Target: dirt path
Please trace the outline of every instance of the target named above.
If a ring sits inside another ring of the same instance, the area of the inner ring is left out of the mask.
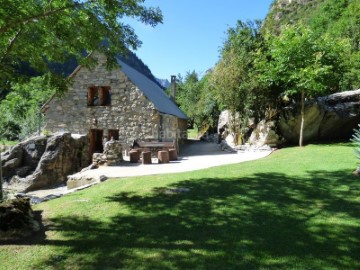
[[[82,175],[96,177],[103,175],[109,178],[120,178],[138,176],[184,172],[198,170],[222,165],[231,164],[254,160],[268,156],[272,151],[248,151],[232,153],[221,151],[218,144],[199,141],[189,141],[189,143],[183,146],[177,161],[173,161],[167,164],[158,164],[156,159],[153,159],[153,164],[149,165],[144,165],[140,163],[134,164],[126,161],[127,157],[125,157],[125,161],[119,166],[103,166],[96,169],[83,172]],[[30,195],[40,197],[51,195],[49,194],[59,195],[71,192],[67,190],[66,186],[61,186],[53,189],[40,190],[27,193]]]

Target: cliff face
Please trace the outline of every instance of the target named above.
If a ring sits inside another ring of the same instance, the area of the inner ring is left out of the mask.
[[[275,0],[273,3],[269,13],[265,20],[263,28],[270,32],[277,33],[281,26],[287,24],[291,24],[301,20],[307,23],[309,19],[312,15],[325,0]]]

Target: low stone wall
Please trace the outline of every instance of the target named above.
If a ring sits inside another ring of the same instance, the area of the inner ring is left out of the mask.
[[[93,158],[92,160],[93,164],[101,165],[114,166],[119,165],[123,160],[122,149],[122,145],[120,141],[114,140],[110,140],[105,143],[104,148],[104,152],[102,153],[95,153],[93,154]]]

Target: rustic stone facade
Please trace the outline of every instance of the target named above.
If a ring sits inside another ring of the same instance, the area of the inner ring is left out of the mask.
[[[106,69],[106,58],[99,54],[95,56],[98,60],[98,65],[91,70],[85,67],[77,68],[72,75],[73,82],[67,93],[62,98],[54,97],[44,108],[46,115],[46,125],[44,129],[51,133],[60,132],[68,132],[82,134],[88,134],[90,130],[101,131],[102,140],[109,140],[116,132],[116,139],[125,144],[130,144],[134,140],[162,140],[171,141],[179,138],[178,134],[186,134],[186,124],[179,124],[179,122],[186,122],[186,119],[181,120],[177,117],[159,112],[153,103],[144,94],[126,75],[121,69],[114,69],[110,71]],[[89,88],[105,87],[110,94],[111,100],[107,106],[89,106]]]

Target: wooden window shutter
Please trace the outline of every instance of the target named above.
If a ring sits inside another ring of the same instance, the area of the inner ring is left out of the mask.
[[[89,87],[88,89],[87,98],[88,106],[93,106],[94,104],[93,105],[94,97],[94,89],[93,87]]]
[[[104,90],[106,90],[102,87],[99,87],[98,90],[99,99],[100,103],[99,104],[100,106],[104,106],[105,104],[105,95]]]

